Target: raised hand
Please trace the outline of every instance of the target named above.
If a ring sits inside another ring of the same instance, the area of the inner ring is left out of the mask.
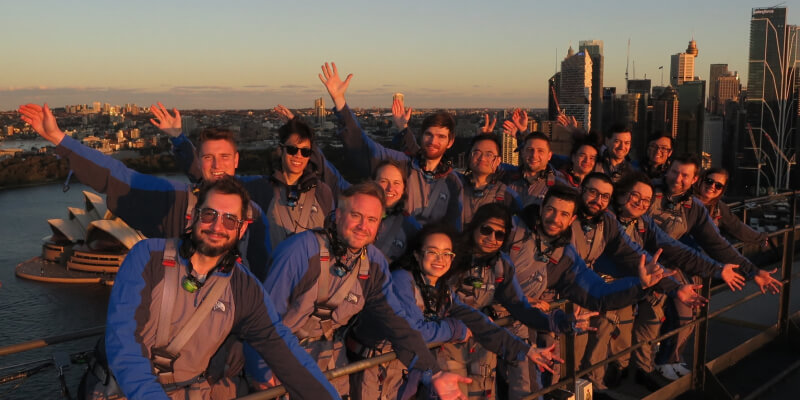
[[[783,283],[781,281],[774,279],[771,275],[777,272],[777,268],[770,271],[764,270],[759,270],[759,271],[754,278],[755,283],[758,285],[762,293],[764,293],[768,290],[773,294],[779,293],[782,287]]]
[[[708,300],[697,293],[698,290],[702,288],[702,285],[685,284],[680,286],[676,292],[676,294],[679,300],[686,305],[692,308],[699,308],[705,306],[708,302]]]
[[[407,109],[404,108],[404,100],[399,98],[394,98],[392,106],[392,113],[395,127],[400,130],[407,128],[412,112],[412,108],[410,107]]]
[[[576,118],[573,116],[568,116],[562,112],[558,114],[556,122],[561,125],[567,128],[578,128],[578,124]]]
[[[491,134],[494,130],[497,120],[496,116],[490,121],[489,115],[487,112],[485,115],[485,121],[483,126],[478,128],[478,134]]]
[[[517,134],[518,134],[519,130],[515,123],[510,120],[505,120],[502,125],[504,134],[511,136],[516,138]]]
[[[18,110],[22,114],[21,119],[32,127],[42,137],[55,145],[59,144],[65,135],[59,128],[53,115],[46,102],[43,107],[36,104],[31,104],[21,105]]]
[[[658,283],[661,279],[675,274],[675,272],[665,272],[664,268],[657,263],[663,249],[659,249],[654,255],[649,264],[646,262],[646,258],[644,254],[640,257],[640,263],[638,268],[641,281],[644,288],[648,288]]]
[[[523,132],[528,129],[528,116],[526,111],[518,108],[513,110],[511,122],[517,127],[518,131]]]
[[[274,111],[278,113],[280,118],[285,122],[287,122],[291,120],[295,117],[293,113],[286,107],[280,104],[277,105],[277,106],[273,108]]]
[[[349,74],[343,82],[339,76],[338,70],[335,63],[331,62],[329,66],[328,62],[321,66],[322,72],[319,76],[320,80],[325,86],[332,99],[333,100],[337,110],[341,110],[346,105],[345,94],[353,75]]]
[[[721,276],[722,280],[729,286],[732,291],[742,290],[745,284],[745,278],[734,270],[739,267],[739,265],[733,264],[725,264],[722,269]]]
[[[459,386],[459,383],[472,383],[472,379],[448,372],[441,371],[432,376],[432,385],[434,390],[441,400],[468,400],[468,396],[462,392]]]
[[[545,370],[555,373],[555,372],[551,367],[555,362],[564,363],[564,360],[555,354],[555,349],[556,343],[553,343],[552,345],[546,348],[537,348],[532,346],[526,356],[533,362]]]
[[[151,105],[150,110],[155,118],[150,118],[151,123],[163,132],[172,137],[179,137],[182,131],[181,118],[179,111],[175,108],[173,108],[174,117],[169,112],[162,103],[157,102],[157,105]]]

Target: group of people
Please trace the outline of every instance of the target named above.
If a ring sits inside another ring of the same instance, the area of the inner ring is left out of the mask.
[[[558,380],[561,371],[560,337],[576,335],[575,361],[584,368],[637,343],[648,343],[609,367],[594,369],[588,376],[600,398],[630,370],[651,391],[688,372],[681,358],[690,331],[684,329],[672,343],[662,343],[657,355],[651,341],[662,331],[691,322],[694,310],[708,302],[697,293],[696,277],[715,277],[739,291],[750,278],[764,291],[779,292],[781,283],[743,257],[720,233],[750,242],[763,242],[766,238],[738,220],[720,198],[729,177],[723,169],[703,171],[696,156],[671,156],[672,137],[659,135],[649,141],[647,158],[636,164],[628,158],[632,134],[623,127],[611,127],[602,144],[580,133],[569,155],[553,157],[548,135],[527,131],[527,113],[518,109],[503,125],[504,132],[518,137],[520,165],[501,164],[501,144],[488,121],[471,141],[466,171],[454,170],[445,153],[454,143],[455,118],[443,111],[423,119],[418,136],[408,126],[412,110],[396,99],[392,108],[394,123],[400,131],[399,149],[390,149],[369,138],[344,98],[353,75],[341,79],[335,64],[325,64],[319,77],[332,99],[340,137],[359,182],[350,184],[316,146],[313,130],[282,105],[275,108],[287,121],[279,130],[279,147],[269,176],[236,176],[239,157],[231,130],[205,128],[194,145],[181,130],[180,112],[154,104],[152,123],[171,138],[176,159],[193,183],[180,183],[134,171],[62,133],[47,105],[21,105],[22,119],[55,147],[81,182],[106,195],[109,210],[148,237],[132,248],[120,268],[109,301],[106,336],[81,386],[85,397],[224,399],[282,384],[293,398],[383,399],[434,396],[444,399],[522,398]],[[394,350],[398,359],[354,374],[328,379],[323,372]],[[568,299],[577,306],[571,314],[549,305],[554,299]],[[493,322],[507,315],[514,322],[503,328]],[[575,128],[563,115],[560,122]]]

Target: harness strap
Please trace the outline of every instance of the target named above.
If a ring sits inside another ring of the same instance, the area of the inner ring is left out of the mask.
[[[429,219],[432,213],[437,206],[437,201],[440,197],[446,188],[446,178],[442,177],[444,178],[437,179],[434,185],[425,207],[421,215],[421,219],[425,220]]]
[[[183,266],[180,259],[177,255],[177,245],[178,239],[167,239],[165,242],[165,247],[162,260],[162,264],[164,267],[164,275],[161,308],[156,329],[156,334],[155,347],[162,347],[168,345],[174,303],[179,285],[179,277]]]

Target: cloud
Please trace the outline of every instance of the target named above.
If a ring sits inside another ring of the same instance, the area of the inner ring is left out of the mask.
[[[280,88],[287,89],[304,89],[308,87],[305,85],[287,84],[288,85],[284,85],[280,86]]]

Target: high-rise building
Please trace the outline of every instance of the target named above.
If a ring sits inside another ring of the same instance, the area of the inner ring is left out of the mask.
[[[591,118],[591,129],[602,132],[603,108],[603,79],[604,67],[603,44],[603,40],[586,40],[579,42],[579,52],[584,52],[588,53],[592,61],[591,107],[592,111]]]
[[[717,79],[714,95],[712,97],[715,103],[712,107],[712,114],[722,115],[725,111],[725,105],[727,101],[731,101],[738,102],[741,90],[741,85],[738,74],[737,72],[732,72],[726,75],[720,76]]]
[[[314,100],[314,111],[317,124],[322,125],[325,120],[326,112],[324,99],[325,98],[321,97]]]
[[[759,172],[755,170],[750,178],[757,183],[756,193],[769,186],[776,188],[798,187],[800,177],[791,173],[791,167],[781,155],[796,153],[800,148],[800,141],[797,137],[800,114],[797,97],[800,84],[800,74],[797,70],[797,64],[800,51],[798,42],[800,29],[793,25],[787,25],[786,20],[787,9],[784,7],[752,8],[750,28],[750,38],[748,76],[746,104],[747,122],[752,129],[756,144],[757,152],[771,159],[764,163],[758,163],[754,152],[744,149],[749,143],[740,139],[739,148],[746,160],[741,167],[764,165]],[[764,135],[768,135],[777,143],[778,151],[770,146]]]
[[[667,86],[659,95],[653,102],[653,109],[652,128],[653,132],[662,132],[669,133],[674,140],[677,136],[678,130],[678,122],[679,104],[677,91],[672,86]]]
[[[555,121],[557,117],[560,112],[560,100],[557,95],[560,91],[561,72],[556,72],[548,81],[548,120]]]
[[[690,153],[700,154],[703,149],[703,144],[705,104],[705,88],[706,82],[702,80],[694,80],[685,82],[677,87],[679,106],[678,119],[678,131],[674,147],[673,154]]]
[[[637,93],[645,95],[650,95],[651,89],[651,79],[629,79],[627,82],[627,93]]]
[[[574,116],[579,126],[587,130],[591,130],[591,120],[592,74],[592,61],[588,53],[584,52],[575,53],[570,46],[567,56],[561,63],[561,72],[560,87],[558,93],[559,104],[562,111],[568,116]]]
[[[717,80],[719,77],[728,75],[728,64],[712,64],[711,63],[708,84],[709,82],[708,93],[707,110],[712,113],[715,113],[714,108],[719,103],[715,96],[717,84]]]
[[[519,152],[517,152],[517,141],[514,136],[503,133],[502,136],[502,154],[501,158],[502,162],[511,165],[518,166],[519,158]]]
[[[691,39],[685,53],[679,53],[671,56],[670,79],[670,84],[675,87],[682,84],[687,81],[691,81],[695,79],[694,72],[695,59],[699,53],[695,41]]]
[[[101,111],[101,103],[97,101],[96,100],[93,104],[92,111],[95,113],[100,113]]]

